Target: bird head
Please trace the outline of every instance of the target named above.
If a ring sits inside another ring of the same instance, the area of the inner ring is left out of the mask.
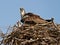
[[[20,12],[22,19],[25,14],[25,12],[24,8],[20,8]]]

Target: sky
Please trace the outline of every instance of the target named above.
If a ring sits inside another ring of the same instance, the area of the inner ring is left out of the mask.
[[[0,28],[7,29],[5,28],[11,25],[12,27],[15,23],[16,24],[17,21],[21,19],[20,14],[19,8],[23,8],[27,11],[25,12],[31,12],[38,15],[43,18],[45,19],[49,19],[53,17],[56,24],[57,22],[59,25],[60,21],[60,0],[0,0]]]

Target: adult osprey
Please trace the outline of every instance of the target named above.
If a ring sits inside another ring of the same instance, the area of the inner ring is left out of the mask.
[[[48,21],[43,19],[39,16],[35,14],[31,13],[26,13],[24,9],[22,8],[20,8],[21,18],[22,16],[21,21],[23,23],[32,24],[36,24],[37,23],[42,24],[48,22]]]

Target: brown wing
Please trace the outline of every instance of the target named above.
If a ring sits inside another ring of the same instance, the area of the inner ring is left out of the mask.
[[[37,15],[31,13],[28,13],[24,15],[29,17],[27,17],[21,20],[21,21],[25,22],[24,21],[26,22],[27,21],[32,21],[36,23],[44,23],[48,21],[45,21],[45,20],[41,18]]]

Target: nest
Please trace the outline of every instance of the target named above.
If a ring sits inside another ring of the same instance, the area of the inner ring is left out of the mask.
[[[15,31],[11,32],[12,33],[6,36],[4,39],[3,42],[4,45],[60,45],[60,30],[57,29],[55,25],[53,25],[52,23],[48,23],[44,25],[44,24],[37,24],[37,25],[31,26],[29,25],[29,26],[26,26],[26,25],[25,26],[17,27],[17,29]],[[24,24],[23,25],[24,25]]]
[[[20,9],[22,9],[21,12],[22,16],[21,14],[22,18],[24,13],[25,15],[23,16],[25,17],[21,19],[22,25],[20,25],[20,22],[17,22],[17,26],[15,25],[14,24],[12,32],[4,37],[3,36],[3,41],[2,39],[1,44],[6,45],[60,45],[60,26],[55,24],[54,25],[53,18],[50,20],[45,20],[36,15],[31,13],[26,13],[26,15],[23,8]],[[23,11],[22,12],[22,10],[23,10]],[[22,13],[23,13],[23,14],[22,15]]]

